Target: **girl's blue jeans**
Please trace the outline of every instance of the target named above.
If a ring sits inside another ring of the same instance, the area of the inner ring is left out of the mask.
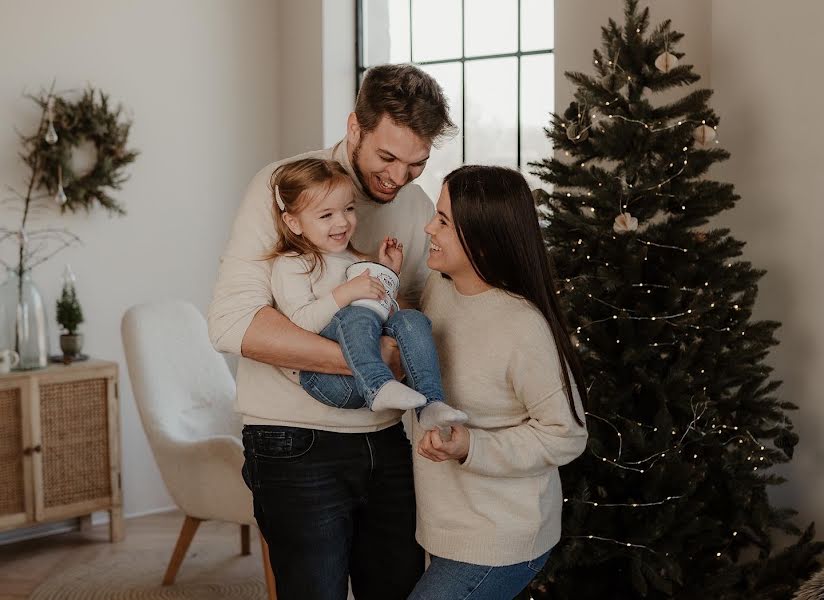
[[[384,324],[379,315],[369,308],[357,306],[347,306],[337,312],[320,335],[339,343],[345,359],[353,374],[348,376],[306,372],[300,372],[300,385],[314,398],[325,404],[338,408],[353,409],[371,406],[375,397],[382,386],[395,377],[383,360],[380,351],[380,337],[387,334],[398,342],[402,366],[407,377],[407,384],[425,397],[428,402],[443,401],[444,396],[437,352],[432,335],[431,321],[418,310],[404,309],[394,312]]]
[[[493,567],[460,562],[431,555],[431,563],[409,596],[407,600],[508,600],[516,596],[531,582],[546,564],[550,551],[532,560],[512,565]]]

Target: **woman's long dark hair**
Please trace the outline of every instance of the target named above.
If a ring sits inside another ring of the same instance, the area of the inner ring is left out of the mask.
[[[443,179],[450,195],[452,217],[462,246],[479,277],[489,285],[524,298],[533,304],[546,319],[554,339],[561,365],[565,389],[570,409],[577,422],[583,426],[583,419],[576,411],[570,377],[570,372],[577,387],[582,403],[586,407],[586,388],[580,363],[571,342],[561,311],[556,300],[554,275],[541,233],[533,197],[525,178],[517,171],[502,167],[467,165],[453,171]]]

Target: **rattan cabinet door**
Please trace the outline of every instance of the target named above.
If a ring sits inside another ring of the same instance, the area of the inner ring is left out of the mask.
[[[110,505],[112,496],[110,460],[108,379],[104,378],[87,379],[41,384],[39,390],[40,439],[43,447],[40,456],[42,480],[42,501],[43,519],[55,518],[65,513],[86,510],[90,512],[96,508]]]
[[[25,523],[33,520],[33,510],[31,466],[30,429],[27,387],[19,382],[15,384],[0,382],[0,529]]]

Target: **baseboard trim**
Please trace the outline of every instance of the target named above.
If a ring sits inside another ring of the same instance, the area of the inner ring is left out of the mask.
[[[0,533],[0,546],[74,531],[78,531],[80,527],[79,517],[66,520],[29,526]],[[124,518],[129,519],[170,512],[178,510],[175,505],[126,514]],[[92,526],[109,524],[110,514],[106,511],[92,513]]]
[[[128,519],[158,514],[176,511],[180,509],[175,505],[171,505],[169,506],[163,507],[142,511],[131,513],[126,514],[124,518]],[[109,513],[105,513],[107,517]]]

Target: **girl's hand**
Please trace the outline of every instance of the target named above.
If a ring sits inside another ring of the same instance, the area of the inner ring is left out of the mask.
[[[334,299],[340,308],[350,305],[354,301],[362,299],[370,299],[379,300],[383,299],[386,294],[386,290],[380,280],[371,276],[368,269],[349,281],[335,288],[332,292]]]
[[[431,430],[426,432],[419,443],[417,451],[422,456],[434,462],[442,462],[448,460],[456,460],[462,463],[466,458],[468,454],[470,437],[469,430],[463,425],[451,426],[451,439],[448,441],[443,441],[438,430]]]
[[[397,273],[400,273],[403,261],[403,245],[395,238],[386,237],[382,242],[378,251],[378,262],[383,265],[392,269]]]

